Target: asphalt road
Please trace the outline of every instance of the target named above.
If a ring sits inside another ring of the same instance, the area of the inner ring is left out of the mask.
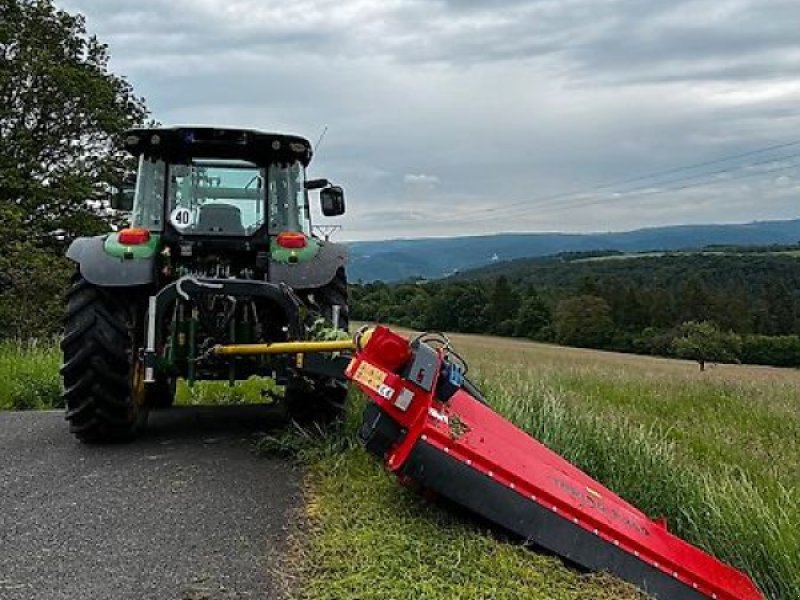
[[[176,408],[152,414],[149,432],[144,438],[127,445],[89,447],[74,441],[60,412],[0,413],[0,600],[121,600],[130,599],[227,600],[279,598],[278,572],[289,519],[300,501],[299,472],[286,462],[257,456],[252,451],[253,438],[274,423],[263,407]]]

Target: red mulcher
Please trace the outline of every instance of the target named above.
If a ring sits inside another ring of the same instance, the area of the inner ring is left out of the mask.
[[[761,600],[765,598],[747,576],[669,533],[664,522],[653,520],[494,412],[464,376],[463,363],[442,338],[420,336],[412,342],[381,326],[357,336],[355,354],[345,373],[370,397],[360,435],[368,450],[381,457],[403,482],[413,482],[465,507],[489,521],[581,567],[595,571],[607,571],[631,583],[659,600]]]

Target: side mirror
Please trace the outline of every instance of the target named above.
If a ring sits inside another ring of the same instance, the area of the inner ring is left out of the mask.
[[[345,210],[344,190],[339,186],[331,186],[323,189],[320,193],[321,208],[324,216],[329,217],[338,216],[344,214]]]
[[[121,183],[119,187],[112,189],[112,194],[110,200],[111,208],[115,210],[124,211],[132,211],[135,197],[135,188],[136,180],[135,176],[127,176]]]

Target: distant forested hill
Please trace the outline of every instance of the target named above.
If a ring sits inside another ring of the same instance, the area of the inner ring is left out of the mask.
[[[746,289],[748,294],[759,293],[771,281],[777,281],[800,295],[800,246],[795,246],[793,250],[770,250],[766,247],[758,247],[759,252],[747,252],[746,247],[715,250],[632,254],[606,253],[564,253],[554,256],[520,259],[485,266],[455,274],[443,281],[492,280],[502,276],[519,285],[530,285],[540,289],[574,290],[587,285],[587,281],[600,282],[608,286],[674,289],[689,279],[698,279],[706,286],[728,290],[739,288]]]
[[[784,366],[800,366],[800,246],[761,248],[757,251],[744,248],[717,248],[712,251],[621,255],[617,253],[576,253],[513,261],[492,265],[436,281],[396,284],[374,283],[352,286],[352,316],[358,320],[387,322],[424,330],[459,331],[521,337],[569,345],[666,355],[693,356],[694,346],[701,346],[718,359]]]
[[[349,244],[351,254],[349,275],[351,281],[398,281],[417,278],[431,279],[482,266],[515,259],[552,255],[562,252],[604,250],[631,252],[654,250],[677,250],[703,247],[709,245],[740,245],[793,244],[800,241],[800,220],[788,220],[729,225],[697,225],[662,227],[615,233],[583,234],[543,233],[519,234],[502,234],[486,236],[355,242]]]

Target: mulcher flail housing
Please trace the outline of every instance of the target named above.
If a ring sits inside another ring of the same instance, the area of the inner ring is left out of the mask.
[[[346,248],[311,235],[309,190],[319,189],[323,215],[334,216],[344,213],[343,190],[323,180],[305,180],[306,169],[313,155],[310,143],[301,137],[245,130],[187,127],[130,130],[125,137],[126,149],[139,160],[135,187],[116,196],[111,206],[131,212],[130,227],[103,236],[76,239],[66,255],[79,265],[68,297],[62,369],[68,418],[72,432],[83,441],[111,441],[131,437],[143,425],[149,409],[173,403],[176,378],[238,381],[254,375],[271,375],[287,387],[282,403],[296,418],[326,419],[336,416],[347,390],[335,359],[326,360],[298,353],[254,356],[220,356],[210,351],[217,344],[289,342],[309,339],[314,328],[348,328]]]
[[[360,436],[367,449],[381,458],[401,480],[440,495],[530,542],[591,571],[609,571],[660,600],[763,600],[763,596],[747,576],[671,534],[663,521],[653,520],[495,413],[465,377],[464,364],[442,336],[421,336],[411,342],[382,326],[356,337],[356,351],[346,373],[366,394],[370,401],[365,411]]]

